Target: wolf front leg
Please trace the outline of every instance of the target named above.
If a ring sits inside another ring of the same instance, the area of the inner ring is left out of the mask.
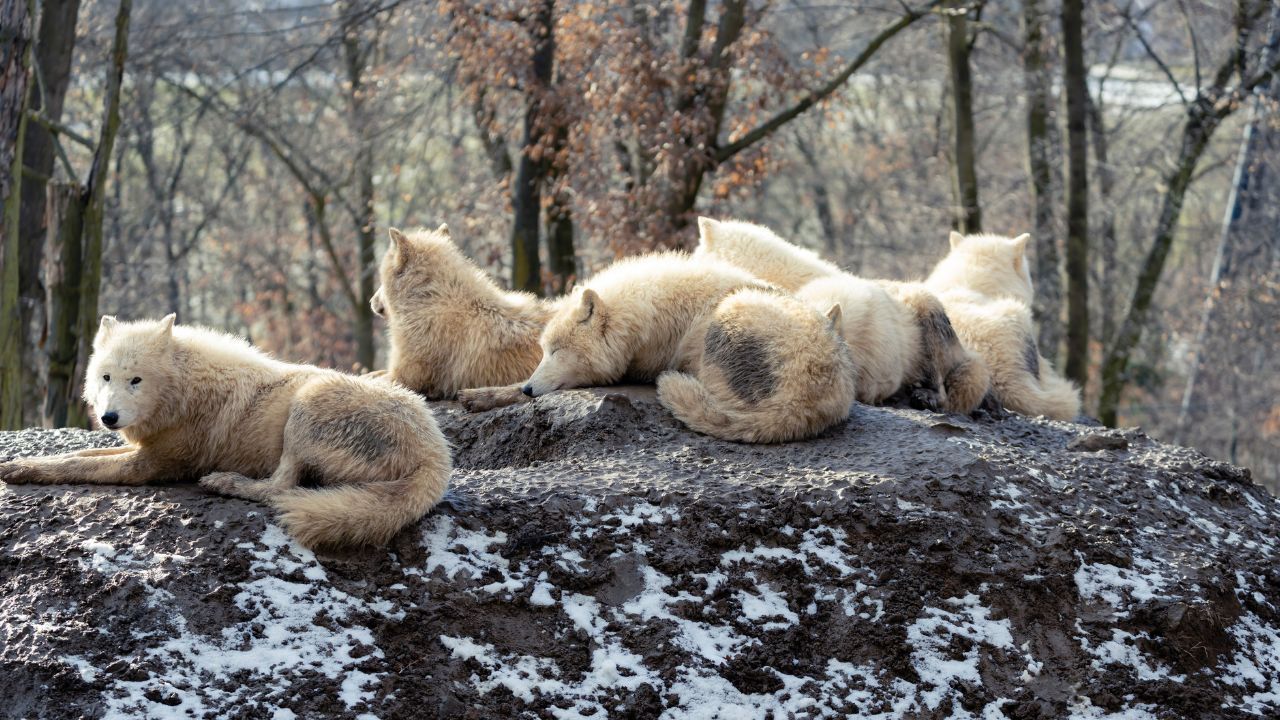
[[[272,496],[293,488],[298,484],[299,468],[295,461],[285,455],[271,477],[266,479],[255,479],[236,472],[215,472],[200,478],[199,483],[202,487],[222,495],[262,502],[268,501]]]
[[[102,449],[92,454],[72,453],[52,456],[23,458],[0,464],[0,480],[14,484],[55,484],[70,483],[142,485],[165,477],[168,464],[159,462],[146,450],[135,447]]]
[[[457,399],[467,411],[475,413],[529,401],[533,399],[523,394],[520,384],[515,385],[468,389],[458,391]]]

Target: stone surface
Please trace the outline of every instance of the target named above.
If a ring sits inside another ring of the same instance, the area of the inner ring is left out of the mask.
[[[650,388],[570,391],[490,412],[469,415],[452,403],[435,403],[458,467],[446,503],[385,549],[317,556],[291,543],[263,506],[204,494],[196,487],[0,486],[0,715],[7,717],[672,717],[1172,718],[1274,717],[1280,714],[1280,571],[1276,555],[1280,505],[1241,470],[1140,434],[1013,417],[981,420],[896,409],[858,407],[848,423],[815,440],[775,446],[737,445],[689,433],[657,405]],[[29,431],[0,435],[0,459],[117,443],[108,432]]]

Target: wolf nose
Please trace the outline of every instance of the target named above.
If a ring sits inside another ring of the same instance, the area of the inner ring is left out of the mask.
[[[530,397],[534,396],[532,383],[526,383],[521,389],[522,393]]]
[[[103,424],[109,428],[114,427],[118,421],[119,417],[117,412],[108,412],[103,414],[100,418]]]

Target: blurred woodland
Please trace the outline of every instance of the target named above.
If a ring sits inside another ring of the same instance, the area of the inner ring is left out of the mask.
[[[622,254],[695,244],[698,214],[755,220],[867,277],[918,278],[946,253],[948,230],[1032,233],[1042,352],[1085,388],[1088,413],[1248,466],[1275,491],[1280,479],[1280,93],[1280,0],[719,0],[476,0],[262,0],[0,0],[0,248],[0,427],[85,425],[85,409],[76,401],[88,347],[103,311],[134,319],[177,311],[180,321],[227,329],[286,359],[354,370],[380,366],[382,331],[369,306],[387,228],[450,223],[453,236],[476,261],[512,287],[554,295]]]

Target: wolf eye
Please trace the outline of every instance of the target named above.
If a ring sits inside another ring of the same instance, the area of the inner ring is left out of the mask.
[[[139,377],[135,377],[131,379],[130,384],[132,385],[136,385],[140,383],[141,382],[141,378]]]
[[[111,375],[107,374],[103,376],[103,380],[107,382],[110,382],[110,376]]]

